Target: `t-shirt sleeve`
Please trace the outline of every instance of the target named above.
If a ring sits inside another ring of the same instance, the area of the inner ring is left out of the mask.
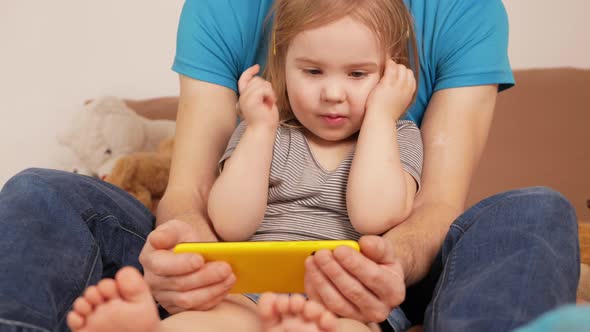
[[[479,1],[457,1],[444,13],[439,13],[441,22],[445,22],[439,28],[440,37],[437,41],[436,57],[437,57],[435,91],[448,88],[493,84],[499,84],[499,91],[506,89],[514,85],[514,80],[508,58],[508,19],[502,0],[481,0]]]
[[[397,132],[397,138],[401,162],[403,169],[413,177],[417,184],[417,189],[419,190],[421,186],[421,177],[423,162],[423,143],[420,130],[415,123],[409,120],[400,120],[396,122]]]
[[[256,51],[256,46],[260,41],[260,5],[254,2],[248,7],[248,1],[218,0],[186,0],[181,13],[178,27],[176,53],[172,69],[178,73],[199,80],[224,86],[237,91],[237,80],[244,69],[250,66]]]

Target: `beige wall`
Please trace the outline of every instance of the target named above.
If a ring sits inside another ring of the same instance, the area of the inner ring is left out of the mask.
[[[510,35],[509,54],[513,68],[525,68],[563,66],[590,68],[590,21],[587,16],[590,11],[590,0],[565,0],[561,1],[547,0],[504,0],[510,22]]]
[[[182,0],[68,0],[50,1],[0,0],[0,7],[0,150],[2,157],[0,165],[0,186],[12,175],[24,168],[32,166],[53,167],[56,163],[56,155],[60,153],[55,138],[56,133],[85,99],[106,94],[138,98],[178,93],[177,78],[170,68],[174,53],[175,36]],[[590,0],[565,0],[560,7],[552,0],[505,0],[511,23],[510,57],[514,68],[562,66],[590,67],[589,22],[583,14],[590,12]]]

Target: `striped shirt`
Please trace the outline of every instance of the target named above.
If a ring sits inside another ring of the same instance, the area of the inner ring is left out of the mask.
[[[315,158],[302,131],[296,128],[280,126],[276,133],[270,172],[268,199],[263,222],[250,241],[317,240],[351,239],[356,241],[362,235],[353,228],[348,217],[346,202],[346,191],[349,173],[353,157],[353,150],[334,171],[325,171]],[[417,126],[412,121],[400,120],[396,122],[398,142],[402,167],[414,178],[419,187],[422,168],[423,150],[421,135]],[[243,120],[235,130],[220,161],[220,165],[231,156],[246,128],[246,124]]]

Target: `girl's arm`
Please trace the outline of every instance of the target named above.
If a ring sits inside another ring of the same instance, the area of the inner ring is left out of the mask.
[[[245,241],[253,234],[262,222],[267,202],[270,171],[274,141],[276,133],[276,127],[270,126],[261,126],[253,127],[247,126],[230,159],[226,160],[221,174],[214,184],[210,192],[208,210],[216,232],[224,241]]]
[[[240,94],[239,105],[244,121],[235,132],[227,152],[232,154],[232,159],[226,161],[224,169],[211,190],[208,205],[208,211],[211,218],[216,232],[225,241],[245,241],[256,231],[263,219],[267,202],[270,170],[274,141],[279,121],[278,109],[275,103],[275,96],[271,84],[260,77],[256,76],[260,69],[259,65],[254,65],[246,70],[241,76],[238,82],[238,86]],[[232,153],[231,148],[238,138],[237,146]]]
[[[350,219],[356,230],[363,234],[381,234],[397,225],[407,218],[412,208],[417,186],[416,180],[407,172],[402,167],[397,137],[396,122],[389,114],[382,112],[367,112],[359,135],[356,149],[349,176],[347,192],[347,206]]]
[[[397,138],[396,121],[407,108],[411,101],[416,87],[416,83],[412,71],[404,66],[388,60],[382,77],[367,99],[365,115],[358,138],[357,145],[349,176],[347,191],[347,205],[350,221],[357,231],[363,234],[381,234],[399,224],[409,215],[417,189],[416,182],[402,167]],[[421,147],[421,140],[418,134],[417,143]]]

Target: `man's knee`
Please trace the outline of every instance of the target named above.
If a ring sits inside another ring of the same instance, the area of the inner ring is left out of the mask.
[[[536,216],[538,220],[545,220],[548,222],[555,222],[559,223],[563,226],[568,226],[573,228],[577,228],[577,220],[574,208],[569,200],[559,192],[547,187],[531,187],[514,191],[514,197],[519,201],[518,206],[522,207],[528,215]]]
[[[503,225],[507,226],[511,229],[516,228],[529,231],[534,230],[544,232],[555,230],[563,236],[577,237],[577,220],[574,208],[567,198],[560,193],[548,187],[529,187],[500,193],[485,200],[459,218],[456,224],[464,229],[470,228],[476,222],[489,230],[497,229]]]
[[[5,192],[25,195],[29,195],[48,193],[54,188],[61,187],[69,187],[77,182],[78,175],[71,173],[57,170],[37,168],[28,168],[18,173],[8,180],[4,186],[3,191]]]
[[[513,208],[520,209],[512,223],[522,231],[535,233],[539,237],[562,243],[566,243],[571,244],[572,251],[578,242],[578,228],[577,219],[574,207],[568,199],[560,193],[548,187],[531,187],[517,190],[511,193],[509,200],[513,200],[513,204],[509,203],[507,208]]]

